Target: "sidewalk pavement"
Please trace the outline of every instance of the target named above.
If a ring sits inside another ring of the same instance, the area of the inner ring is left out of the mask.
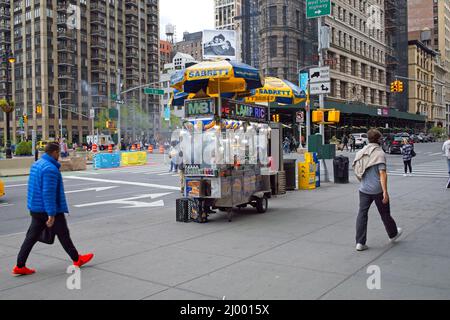
[[[230,300],[237,299],[450,299],[450,226],[449,193],[433,179],[411,180],[394,177],[390,181],[393,216],[404,230],[404,234],[398,243],[390,245],[378,214],[373,206],[369,220],[368,243],[370,250],[358,253],[354,248],[355,221],[358,203],[357,185],[354,179],[347,185],[324,184],[320,190],[292,192],[270,200],[267,214],[256,214],[253,208],[238,211],[232,223],[228,222],[225,214],[216,214],[208,224],[176,223],[173,203],[163,209],[124,212],[122,216],[92,220],[70,225],[75,244],[81,252],[93,251],[96,255],[92,263],[82,270],[81,290],[66,289],[68,258],[59,244],[52,246],[38,244],[29,259],[29,265],[38,271],[37,275],[15,278],[9,274],[24,236],[19,234],[0,237],[0,299],[224,299]],[[381,290],[368,290],[367,285],[367,267],[375,264],[381,268]],[[410,181],[421,182],[414,186]]]

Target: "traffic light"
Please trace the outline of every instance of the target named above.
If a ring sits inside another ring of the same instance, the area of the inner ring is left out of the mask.
[[[399,81],[397,81],[398,83],[398,92],[402,93],[404,90],[404,86],[403,82]]]
[[[23,115],[23,120],[25,124],[28,123],[28,118],[26,114]]]
[[[38,104],[36,107],[36,113],[38,114],[42,114],[42,105]]]
[[[272,117],[272,121],[276,123],[279,123],[280,121],[280,114],[273,114]]]
[[[313,123],[317,123],[324,122],[324,112],[322,111],[313,111],[312,114],[312,121]]]
[[[328,114],[328,122],[339,123],[340,121],[340,111],[329,111]]]
[[[391,82],[390,91],[394,93],[394,92],[398,92],[398,90],[397,81],[393,81],[395,82]]]
[[[115,124],[115,122],[110,120],[106,121],[106,128],[109,129],[116,129]]]

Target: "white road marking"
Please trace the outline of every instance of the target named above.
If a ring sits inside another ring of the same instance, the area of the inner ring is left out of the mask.
[[[441,179],[444,178],[448,178],[448,174],[447,176],[439,175],[421,174],[414,174],[414,172],[412,176],[413,178],[416,177],[433,178],[437,178]],[[388,173],[392,176],[403,176],[403,173]],[[411,178],[410,176],[409,178]]]
[[[174,173],[170,172],[165,172],[167,173],[162,173],[156,175],[161,176],[171,175]]]
[[[0,204],[0,207],[9,207],[14,205],[15,204],[4,203],[2,204]]]
[[[80,208],[95,206],[116,204],[125,205],[122,209],[130,208],[134,208],[155,207],[164,206],[163,199],[156,202],[151,203],[139,201],[134,201],[147,198],[154,199],[162,197],[172,193],[160,193],[158,194],[147,194],[128,198],[112,200],[97,202],[78,205],[75,205],[75,207]]]
[[[442,152],[438,152],[440,153],[435,153],[429,155],[432,156],[443,155]]]
[[[108,190],[113,189],[118,187],[116,186],[113,186],[109,187],[100,187],[84,189],[79,190],[67,191],[64,193],[69,194],[78,193],[92,191],[99,192]]]
[[[10,185],[4,187],[6,188],[10,188],[17,187],[28,186],[28,184],[21,184],[17,185]]]
[[[112,180],[93,178],[84,177],[70,176],[66,176],[67,179],[81,180],[98,182],[102,182],[111,184],[115,184],[128,185],[145,187],[162,189],[179,191],[180,187],[171,186],[146,183],[136,182],[126,181],[116,180]]]

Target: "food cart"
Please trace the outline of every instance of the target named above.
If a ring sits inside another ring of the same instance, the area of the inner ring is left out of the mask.
[[[184,168],[184,196],[196,205],[191,206],[191,218],[198,222],[206,222],[211,209],[218,209],[228,214],[228,218],[231,223],[233,216],[233,208],[243,208],[249,205],[255,207],[258,213],[265,213],[268,207],[268,200],[271,196],[270,175],[270,166],[268,154],[268,141],[271,130],[268,120],[268,111],[266,106],[260,106],[222,98],[206,98],[185,101],[185,118],[184,127],[180,135],[180,141],[179,148],[182,153]]]

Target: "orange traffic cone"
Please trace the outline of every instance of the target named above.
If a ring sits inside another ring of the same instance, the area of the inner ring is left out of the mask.
[[[111,153],[113,152],[113,148],[111,144],[109,145],[108,146],[108,152]]]
[[[136,146],[133,144],[131,149],[132,151],[136,151]]]
[[[92,147],[92,152],[96,153],[98,151],[97,146],[97,144],[93,144]]]
[[[163,154],[164,152],[164,147],[162,146],[160,146],[159,149],[160,154]]]
[[[151,155],[153,152],[153,146],[151,145],[149,145],[148,150],[148,151]]]

